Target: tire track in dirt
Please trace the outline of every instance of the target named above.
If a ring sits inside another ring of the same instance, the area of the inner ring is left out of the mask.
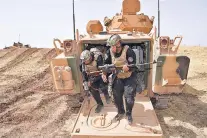
[[[0,59],[1,63],[0,61],[0,68],[5,67],[5,65],[13,60],[14,60],[20,55],[28,49],[15,49],[6,51],[3,52],[7,54],[2,55],[2,57]]]
[[[29,80],[24,84],[21,85],[16,88],[13,89],[16,94],[15,96],[10,99],[7,100],[9,101],[0,104],[0,113],[4,111],[4,114],[0,114],[0,120],[3,120],[4,122],[3,117],[4,119],[9,116],[10,117],[15,111],[16,113],[16,108],[13,108],[14,104],[15,103],[19,102],[19,101],[28,97],[29,96],[33,96],[31,95],[36,94],[32,91],[31,84],[31,83],[34,84],[34,79],[30,79],[32,80]],[[48,103],[53,100],[59,97],[61,95],[56,95],[55,97],[53,92],[52,96],[54,97],[50,98],[47,97],[49,97],[49,93],[47,96],[45,100],[41,101],[40,102],[37,106],[36,109],[40,108],[42,106],[47,103]],[[38,76],[33,77],[40,81],[43,79],[48,72],[49,71],[46,71],[41,74],[38,74]],[[8,111],[5,111],[8,108],[10,109]],[[26,103],[24,102],[20,104]],[[17,90],[19,91],[16,91]]]
[[[33,60],[31,64],[35,64],[37,67],[41,65],[45,67],[40,71],[38,69],[34,76],[32,73],[27,76],[22,75],[17,77],[21,78],[21,83],[18,84],[9,89],[4,92],[8,97],[3,99],[5,101],[0,104],[0,108],[4,106],[4,110],[0,114],[0,123],[4,125],[0,129],[0,137],[32,137],[36,136],[40,137],[45,136],[47,137],[51,135],[51,137],[57,135],[61,135],[68,136],[71,134],[68,132],[64,132],[69,128],[65,126],[65,122],[71,122],[71,116],[72,112],[78,112],[79,109],[73,110],[73,106],[77,106],[78,102],[78,96],[72,97],[65,95],[61,95],[53,92],[52,76],[50,71],[49,60],[56,55],[54,49],[47,51],[40,51],[36,52],[34,57],[22,60],[19,64],[15,64],[15,68],[17,72],[13,73],[11,67],[9,73],[6,69],[3,75],[8,76],[8,79],[11,79],[13,75],[18,74],[18,70],[26,68],[28,62],[24,62],[27,60]],[[39,52],[43,55],[37,59],[34,59],[38,56],[37,52]]]
[[[72,109],[71,111],[71,109],[73,105],[74,102],[76,102],[73,97],[73,100],[67,96],[62,96],[55,100],[55,104],[53,103],[50,103],[51,106],[51,104],[54,106],[50,108],[47,109],[49,110],[53,110],[55,108],[56,110],[51,113],[53,114],[49,115],[46,119],[43,119],[48,121],[44,123],[41,123],[43,122],[37,124],[37,127],[40,128],[40,132],[41,134],[46,136],[50,134],[56,130],[61,128],[64,124],[65,120],[68,120],[70,117]]]
[[[7,56],[4,58],[0,59],[0,78],[1,84],[0,82],[0,87],[4,87],[3,88],[0,93],[5,93],[3,92],[14,90],[14,86],[18,84],[16,83],[21,83],[21,79],[22,81],[23,79],[21,75],[11,74],[3,74],[9,71],[10,69],[14,68],[19,64],[25,60],[29,58],[28,57],[32,55],[33,53],[38,52],[38,49],[30,49],[22,48],[24,49],[19,48],[21,49],[16,49],[11,52],[8,52]]]
[[[29,96],[35,92],[32,92],[31,86],[32,86],[35,84],[33,83],[36,79],[39,80],[43,79],[48,72],[49,68],[46,69],[46,70],[41,73],[34,76],[32,76],[30,80],[25,81],[19,85],[12,87],[14,88],[8,89],[3,93],[13,95],[8,98],[9,99],[4,99],[4,101],[0,101],[0,109],[1,109],[5,109],[3,111],[7,108],[6,107],[8,108],[9,105],[11,105],[16,102],[23,98],[27,97],[28,96]],[[2,111],[0,110],[0,114]]]
[[[7,70],[5,72],[4,71],[2,75],[7,76],[12,76],[21,77],[21,80],[19,81],[28,81],[31,77],[35,77],[35,75],[39,75],[37,74],[43,75],[42,72],[44,72],[49,68],[48,61],[45,61],[42,57],[38,57],[41,55],[41,50],[36,50],[38,51],[30,52],[29,54],[33,53],[34,54],[29,56],[29,57],[21,59],[23,58],[20,57],[20,59],[17,58],[15,62],[14,60],[13,63],[20,60],[21,62],[21,64],[20,65],[16,64],[15,65],[13,69]],[[49,53],[52,50],[47,50],[45,54]],[[33,64],[33,65],[31,68],[31,65],[29,63]],[[41,70],[37,70],[41,68],[38,67],[42,67]],[[23,54],[22,57],[25,57]],[[35,60],[33,63],[33,59]],[[35,68],[32,67],[37,67]],[[37,54],[38,53],[40,54]],[[31,74],[32,73],[34,74]]]
[[[4,110],[6,105],[7,106],[11,105],[16,102],[17,102],[22,99],[35,93],[35,89],[41,86],[42,85],[44,85],[44,83],[40,83],[44,80],[44,81],[49,79],[44,77],[48,76],[49,68],[48,68],[40,74],[38,74],[34,76],[31,77],[31,79],[26,81],[20,85],[19,85],[15,87],[14,86],[12,90],[8,90],[4,92],[6,93],[10,93],[10,94],[14,92],[15,93],[14,97],[10,98],[7,102],[4,102],[0,104],[0,108],[1,106],[5,107],[3,108]],[[53,90],[50,88],[52,84],[52,82],[51,82],[47,85],[50,86],[48,90],[48,88],[44,88],[47,90],[44,92],[50,91],[50,95],[52,93],[54,97],[54,95]],[[50,101],[50,99],[46,99],[49,101]]]
[[[7,107],[18,101],[22,98],[24,98],[32,94],[34,92],[31,92],[31,86],[35,85],[34,84],[34,81],[38,80],[39,81],[45,77],[45,76],[49,71],[49,67],[44,70],[44,71],[40,73],[30,77],[31,78],[27,80],[27,79],[22,80],[22,82],[20,84],[13,86],[8,89],[6,89],[3,93],[2,91],[3,96],[8,94],[13,95],[8,98],[4,98],[4,99],[5,100],[0,102],[0,106],[1,112],[5,110],[6,108]],[[26,56],[22,55],[20,60],[16,59],[19,61],[28,60],[25,58],[21,58]],[[37,52],[38,50],[34,49],[36,50],[31,50],[32,52],[27,53],[27,55],[33,53]],[[47,59],[42,58],[41,60],[42,62]],[[53,51],[52,52],[54,51],[50,50],[46,53],[52,54],[49,52]],[[26,90],[24,93],[21,91]],[[14,61],[13,63],[15,63]],[[15,65],[17,65],[16,63]],[[11,76],[10,74],[9,76]]]
[[[64,96],[65,100],[63,104],[61,101],[62,105],[57,107],[58,110],[55,113],[54,111],[54,116],[49,119],[47,123],[42,127],[40,132],[42,136],[46,136],[51,137],[57,136],[66,137],[70,136],[70,132],[68,127],[71,127],[72,124],[67,124],[69,125],[65,128],[64,129],[66,122],[71,120],[71,116],[73,113],[77,114],[79,110],[80,109],[74,109],[71,107],[77,106],[78,102],[77,103],[79,96],[74,97]]]
[[[3,113],[7,112],[6,109],[10,107],[9,106],[13,105],[14,103],[19,101],[20,100],[29,96],[33,94],[35,92],[27,91],[22,93],[19,92],[19,94],[14,95],[12,98],[4,100],[5,101],[1,101],[0,106],[0,113],[5,112]],[[9,110],[10,112],[10,109]]]
[[[0,48],[0,59],[3,58],[7,57],[8,54],[13,51],[17,49],[16,48],[12,48],[10,49],[3,49],[1,50]]]
[[[47,54],[43,55],[43,59],[48,60],[50,62],[51,59],[57,56],[57,54],[54,48],[50,50]]]
[[[4,67],[0,68],[0,72],[3,72],[9,69],[14,67],[18,64],[19,64],[32,54],[39,51],[37,50],[39,49],[29,49],[23,52],[23,53],[16,57],[16,60],[13,60],[5,65]]]
[[[200,137],[198,138],[203,138],[207,137],[207,135],[204,131],[207,126],[207,108],[207,104],[200,101],[197,96],[191,94],[185,93],[178,95],[173,95],[171,96],[171,100],[169,104],[169,108],[164,110],[156,110],[157,115],[165,136],[167,138],[172,137],[193,138]]]
[[[21,137],[32,137],[36,136],[41,137],[53,137],[61,134],[61,129],[65,130],[64,129],[65,122],[70,120],[71,118],[71,114],[73,113],[77,113],[79,109],[73,110],[72,109],[75,103],[76,106],[78,100],[76,95],[76,97],[72,97],[65,95],[59,95],[55,94],[55,95],[50,94],[48,95],[44,95],[39,101],[36,107],[32,107],[31,106],[32,110],[24,110],[20,109],[16,110],[14,114],[17,114],[17,116],[11,116],[14,120],[14,122],[10,122],[10,124],[15,124],[16,126],[8,132],[3,134],[5,137],[10,136],[8,137],[13,136],[15,135]],[[18,115],[24,118],[24,120],[20,119],[18,119]],[[70,132],[63,134],[69,136]],[[23,123],[25,127],[23,129],[22,127]],[[20,131],[13,131],[15,130],[22,130]],[[24,104],[24,101],[20,102]],[[37,106],[40,104],[41,102],[41,106]],[[57,133],[53,134],[51,134],[55,132]],[[69,126],[73,124],[69,124]]]
[[[48,102],[47,98],[47,94],[46,96],[39,101],[43,104],[38,108],[34,108],[37,110],[26,110],[20,111],[20,109],[15,111],[15,116],[10,116],[14,118],[13,122],[9,122],[10,126],[12,124],[16,126],[12,129],[11,129],[6,133],[2,134],[6,137],[18,136],[19,137],[56,137],[54,136],[69,137],[70,135],[71,125],[72,125],[71,118],[72,113],[76,113],[77,114],[79,110],[77,109],[73,110],[74,103],[77,107],[77,103],[78,99],[73,97],[69,97],[64,95],[58,96],[48,96],[48,98],[54,99]],[[71,122],[71,123],[70,123],[65,126],[66,122]],[[18,117],[21,117],[25,119],[18,119]],[[45,104],[44,102],[44,98],[46,102]],[[24,101],[21,102],[24,103]],[[24,128],[21,127],[24,126]]]

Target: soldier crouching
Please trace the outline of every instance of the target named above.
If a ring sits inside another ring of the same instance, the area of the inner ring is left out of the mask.
[[[97,113],[101,112],[101,111],[103,107],[104,106],[99,92],[102,91],[104,94],[106,101],[107,104],[111,103],[110,102],[110,100],[107,89],[107,84],[103,82],[102,78],[101,77],[100,73],[96,73],[89,75],[91,72],[95,72],[98,71],[98,66],[102,66],[103,64],[103,58],[101,54],[102,53],[96,52],[91,52],[88,50],[84,50],[81,54],[80,59],[83,60],[84,65],[82,63],[80,66],[80,70],[82,73],[84,77],[83,79],[84,79],[88,82],[89,90],[91,93],[97,104],[95,111]],[[82,65],[83,66],[85,66],[85,70],[82,69]]]

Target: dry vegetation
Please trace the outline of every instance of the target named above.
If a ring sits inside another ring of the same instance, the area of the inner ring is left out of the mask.
[[[54,49],[38,49],[34,48],[28,49],[21,48],[23,49],[14,49],[0,50],[0,119],[0,137],[28,137],[26,138],[35,137],[69,137],[74,118],[79,109],[79,96],[72,97],[65,95],[60,95],[54,92],[52,81],[52,77],[50,73],[49,60],[56,55]],[[203,138],[207,137],[207,70],[207,57],[206,59],[207,48],[199,47],[182,47],[180,53],[187,55],[191,58],[190,68],[188,76],[189,78],[183,94],[171,96],[170,107],[165,110],[156,110],[162,128],[166,137],[187,138]]]

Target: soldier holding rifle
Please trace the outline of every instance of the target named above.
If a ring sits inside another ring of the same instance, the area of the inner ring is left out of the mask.
[[[136,64],[136,56],[134,52],[130,47],[126,45],[122,45],[121,37],[117,34],[113,34],[107,41],[108,46],[110,46],[110,47],[106,53],[105,58],[105,63],[103,64],[113,64],[116,66],[123,66],[122,68],[122,72],[118,72],[112,86],[114,101],[115,99],[115,104],[118,110],[118,114],[113,118],[117,121],[123,118],[125,114],[125,112],[128,120],[128,123],[131,124],[133,120],[132,117],[132,111],[134,104],[136,93],[137,80],[136,69],[134,68],[129,68],[128,65],[132,64]],[[107,82],[107,73],[103,72],[102,78],[104,82]],[[126,106],[126,111],[125,111],[123,103],[123,95],[124,95]]]

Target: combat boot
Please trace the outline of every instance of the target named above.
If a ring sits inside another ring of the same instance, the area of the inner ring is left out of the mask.
[[[131,114],[127,114],[129,115],[126,115],[128,122],[129,125],[131,125],[133,121],[132,115]]]
[[[119,121],[123,118],[125,114],[124,113],[122,114],[118,113],[114,118],[113,120],[115,121]]]
[[[95,110],[95,113],[100,113],[103,108],[103,105],[98,104]]]

